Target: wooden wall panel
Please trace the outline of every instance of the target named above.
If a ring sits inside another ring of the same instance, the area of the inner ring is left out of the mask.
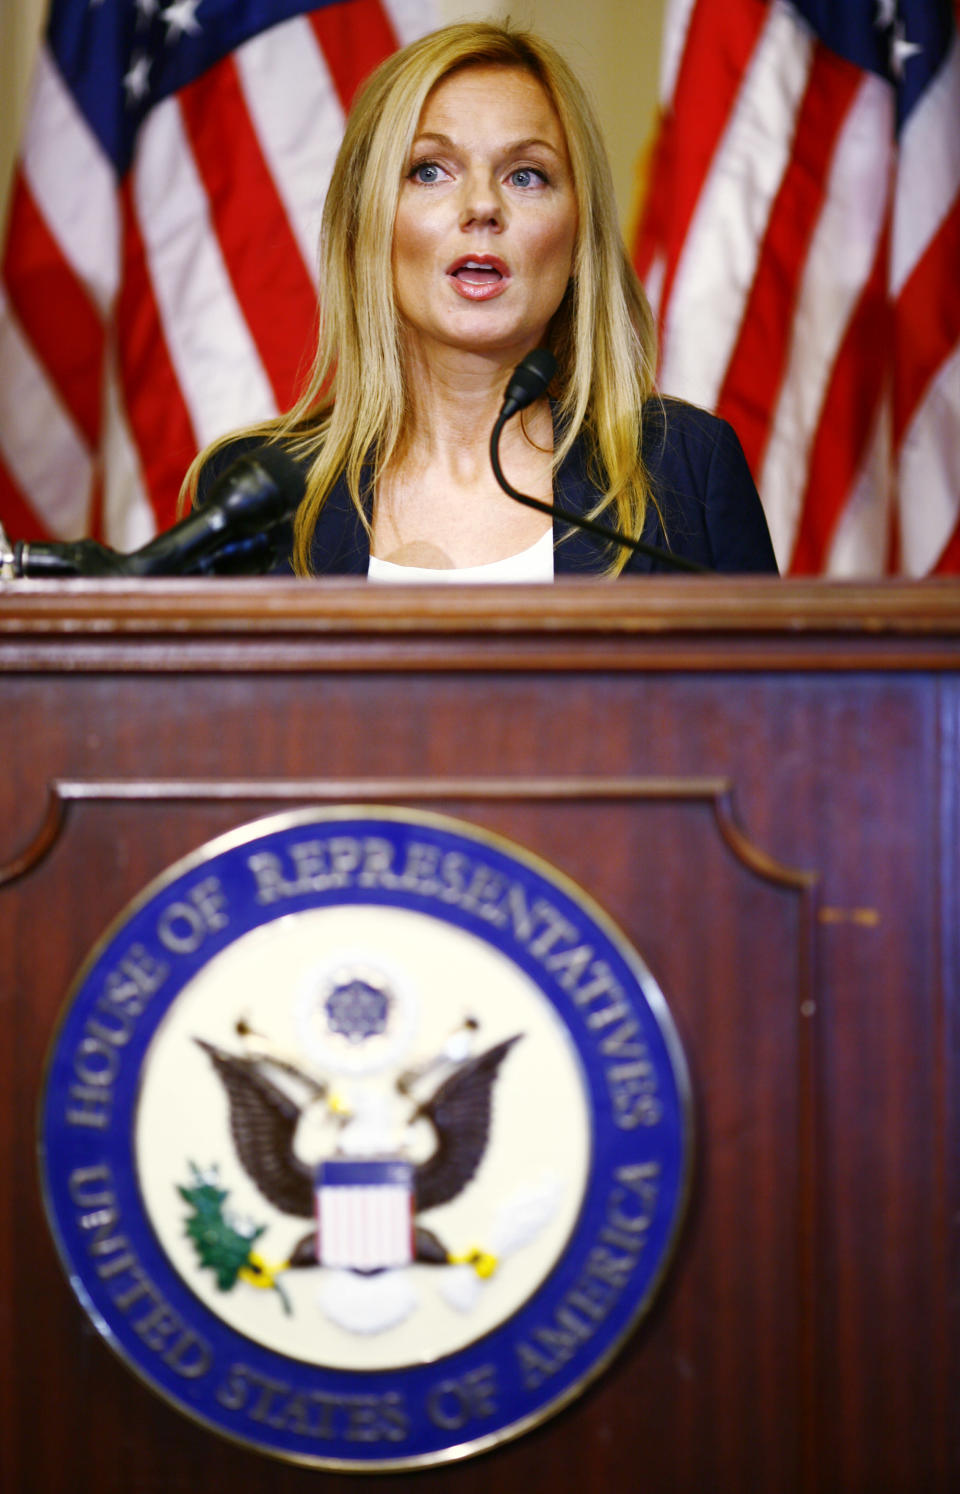
[[[165,1406],[111,1356],[72,1299],[44,1225],[34,1163],[34,1112],[45,1055],[67,987],[93,940],[150,877],[219,831],[294,804],[386,801],[440,810],[500,832],[566,870],[616,918],[646,958],[670,1002],[691,1064],[699,1139],[690,1210],[675,1262],[651,1315],[596,1387],[553,1422],[479,1460],[433,1473],[391,1475],[390,1488],[518,1491],[743,1489],[944,1492],[960,1482],[957,1424],[958,1174],[960,791],[960,601],[944,588],[747,587],[738,613],[722,583],[657,585],[510,593],[510,606],[422,593],[372,606],[365,588],[166,587],[127,591],[28,586],[1,594],[0,948],[3,952],[0,1143],[2,1487],[46,1494],[75,1491],[374,1489],[383,1479],[299,1470],[225,1444]],[[36,1436],[34,1409],[56,1406],[56,1436]]]

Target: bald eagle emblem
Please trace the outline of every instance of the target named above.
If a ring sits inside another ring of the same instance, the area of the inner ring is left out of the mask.
[[[410,1266],[453,1267],[440,1289],[448,1304],[468,1312],[503,1258],[538,1234],[554,1213],[557,1187],[528,1189],[500,1203],[491,1220],[490,1239],[483,1244],[448,1241],[420,1217],[456,1199],[476,1176],[489,1146],[495,1087],[521,1032],[484,1047],[478,1045],[479,1023],[468,1016],[435,1053],[403,1070],[388,1063],[399,1054],[395,1043],[374,1063],[365,1054],[384,1040],[396,1015],[394,996],[376,971],[357,969],[339,973],[308,1014],[315,1023],[319,1007],[323,1030],[317,1042],[305,1044],[312,1057],[326,1054],[332,1071],[324,1073],[276,1049],[242,1019],[235,1024],[243,1051],[233,1051],[195,1035],[219,1081],[227,1103],[229,1131],[238,1161],[263,1199],[292,1220],[311,1221],[280,1265],[271,1265],[254,1247],[266,1228],[228,1214],[217,1170],[194,1171],[193,1186],[179,1191],[195,1212],[186,1225],[204,1265],[218,1270],[218,1284],[228,1289],[238,1281],[275,1288],[289,1312],[280,1274],[321,1267],[325,1276],[318,1299],[323,1313],[351,1332],[372,1333],[394,1326],[412,1311],[418,1297],[404,1269]],[[223,1260],[229,1252],[235,1268],[224,1275]]]

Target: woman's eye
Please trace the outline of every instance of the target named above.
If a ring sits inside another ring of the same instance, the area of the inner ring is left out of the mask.
[[[411,180],[427,185],[433,184],[441,180],[444,174],[442,168],[436,162],[421,162],[414,166],[409,174]]]
[[[533,167],[515,168],[510,174],[509,179],[512,185],[519,188],[526,188],[532,186],[539,186],[545,184],[546,178],[544,173]]]

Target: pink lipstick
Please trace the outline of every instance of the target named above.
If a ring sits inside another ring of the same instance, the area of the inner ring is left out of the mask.
[[[510,279],[510,272],[505,262],[497,256],[489,254],[464,255],[450,265],[446,273],[457,293],[467,299],[478,301],[496,297],[506,289]]]

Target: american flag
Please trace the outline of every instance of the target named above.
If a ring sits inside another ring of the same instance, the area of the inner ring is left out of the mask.
[[[172,521],[183,471],[199,448],[231,428],[273,414],[291,403],[309,357],[316,318],[316,254],[322,203],[350,100],[365,76],[391,51],[438,24],[429,0],[53,0],[13,186],[0,275],[0,518],[12,538],[76,538],[89,533],[122,550],[134,549]]]
[[[874,575],[960,572],[960,49],[954,0],[673,0],[666,14],[659,129],[650,159],[647,192],[635,241],[635,263],[658,313],[662,340],[661,384],[665,391],[713,409],[734,423],[760,489],[781,569],[797,574]]]

